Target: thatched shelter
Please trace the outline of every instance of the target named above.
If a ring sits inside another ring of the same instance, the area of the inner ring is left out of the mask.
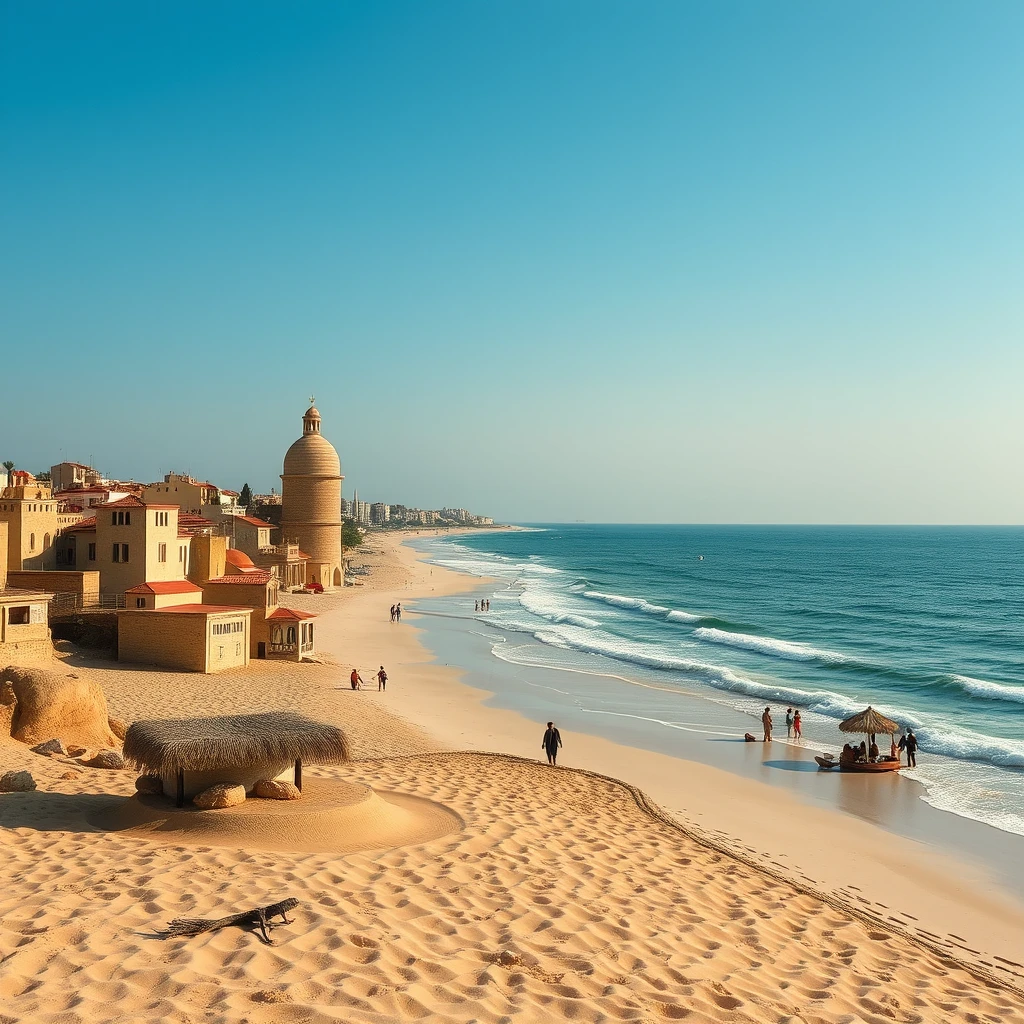
[[[301,790],[301,763],[337,764],[350,757],[349,743],[341,729],[293,712],[275,712],[189,719],[137,721],[129,728],[124,741],[124,759],[141,770],[161,776],[166,794],[175,789],[179,806],[189,797],[216,783],[229,782],[244,785],[249,792],[259,779],[271,779],[294,765],[295,783]]]
[[[899,731],[899,725],[870,707],[854,715],[840,723],[839,728],[843,732],[869,735],[873,736],[877,734],[893,734]]]

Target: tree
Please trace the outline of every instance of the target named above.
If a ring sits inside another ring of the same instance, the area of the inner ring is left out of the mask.
[[[44,470],[35,474],[36,480],[42,482],[51,482],[51,474],[49,470]]]
[[[252,492],[248,483],[246,481],[243,485],[239,498],[239,505],[248,508],[253,502]]]
[[[7,472],[7,486],[12,486],[12,474],[15,468],[15,462],[9,460],[2,463],[3,467]]]
[[[344,548],[351,548],[357,546],[363,542],[363,535],[353,520],[344,520],[342,528],[342,543]]]

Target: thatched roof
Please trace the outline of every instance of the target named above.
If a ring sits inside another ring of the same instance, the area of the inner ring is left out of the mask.
[[[140,769],[159,774],[173,774],[180,768],[189,771],[206,771],[243,768],[261,764],[287,764],[297,759],[314,764],[333,764],[348,760],[350,752],[347,739],[341,729],[292,712],[275,712],[190,719],[136,721],[127,731],[123,747],[125,759]]]
[[[865,711],[856,714],[840,723],[839,729],[844,732],[863,734],[891,734],[899,731],[899,725],[873,709],[870,705]]]

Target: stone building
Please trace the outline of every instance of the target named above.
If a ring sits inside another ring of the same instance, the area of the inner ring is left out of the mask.
[[[283,542],[295,544],[308,556],[306,582],[320,583],[326,590],[343,586],[343,564],[341,534],[341,489],[343,477],[337,452],[321,433],[321,417],[314,405],[303,415],[303,435],[292,444],[285,456],[282,476],[282,508],[281,525]]]
[[[8,525],[6,560],[10,570],[56,569],[56,539],[58,531],[58,502],[53,497],[48,483],[39,481],[25,472],[14,472],[11,485],[0,490],[0,521]]]
[[[52,595],[38,587],[9,587],[7,565],[8,549],[7,540],[8,524],[0,520],[0,658],[5,664],[9,659],[20,660],[27,658],[47,657],[53,652],[48,623],[48,605]]]

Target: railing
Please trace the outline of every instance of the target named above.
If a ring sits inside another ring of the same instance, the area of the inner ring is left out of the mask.
[[[302,643],[301,648],[301,653],[313,653],[314,645],[312,641],[307,641]]]
[[[124,594],[106,594],[91,598],[86,603],[83,599],[83,595],[76,593],[59,593],[52,596],[49,602],[49,615],[65,614],[77,611],[87,611],[122,608],[126,608],[126,599]]]
[[[293,643],[275,643],[271,642],[270,647],[271,653],[294,653],[296,649],[296,645]]]

